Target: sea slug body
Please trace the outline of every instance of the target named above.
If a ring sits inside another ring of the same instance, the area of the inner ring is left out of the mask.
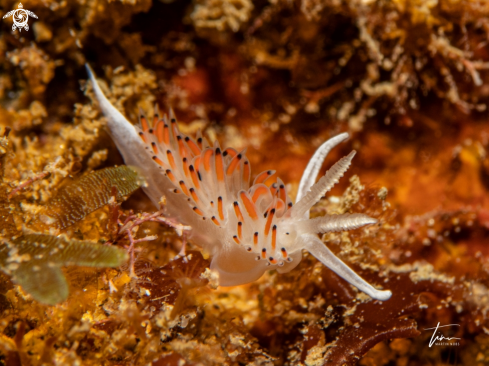
[[[315,184],[316,179],[323,161],[330,150],[348,137],[347,133],[340,134],[327,141],[318,149],[309,163],[301,180],[295,205],[288,199],[284,183],[270,170],[257,175],[252,184],[250,164],[245,154],[231,148],[221,149],[217,140],[212,147],[199,132],[195,139],[180,132],[172,111],[169,118],[156,116],[151,124],[145,117],[141,117],[140,126],[134,126],[107,100],[97,83],[93,73],[87,65],[88,71],[96,97],[107,120],[109,133],[122,155],[126,164],[137,167],[146,180],[145,191],[157,208],[163,196],[166,196],[165,215],[192,227],[191,238],[211,255],[211,269],[218,272],[220,286],[230,286],[248,283],[257,280],[266,270],[275,269],[281,273],[288,272],[298,265],[304,248],[341,277],[374,299],[385,300],[391,298],[391,292],[377,290],[359,276],[331,252],[318,237],[318,233],[349,230],[376,223],[375,219],[363,214],[328,215],[309,220],[309,209],[337,183],[349,166],[355,152],[341,159]]]

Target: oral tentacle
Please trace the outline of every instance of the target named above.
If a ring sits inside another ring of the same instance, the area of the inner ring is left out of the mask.
[[[301,238],[304,242],[304,247],[315,257],[326,266],[336,273],[339,276],[366,294],[375,299],[383,301],[387,300],[391,297],[392,292],[388,290],[377,290],[357,274],[342,261],[337,257],[334,254],[319,238],[311,234],[303,234]]]

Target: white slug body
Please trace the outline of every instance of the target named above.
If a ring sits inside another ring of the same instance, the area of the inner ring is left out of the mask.
[[[323,195],[333,187],[348,168],[355,152],[341,159],[314,185],[319,170],[326,155],[334,146],[348,138],[348,134],[343,133],[325,142],[314,155],[307,167],[301,181],[295,206],[288,198],[284,183],[276,176],[274,171],[266,171],[257,175],[251,184],[251,168],[245,153],[229,148],[222,150],[216,141],[212,147],[198,132],[196,139],[181,133],[171,111],[169,118],[156,116],[151,124],[142,115],[139,126],[132,125],[106,98],[99,87],[91,70],[87,67],[94,91],[103,112],[107,118],[109,132],[127,164],[136,166],[145,177],[147,182],[146,193],[158,209],[162,196],[166,197],[165,214],[192,228],[191,237],[212,257],[211,268],[219,273],[220,286],[230,286],[248,283],[258,279],[266,270],[275,269],[282,273],[289,271],[298,265],[304,248],[340,276],[373,298],[380,300],[388,300],[392,292],[377,290],[360,277],[330,251],[315,234],[324,232],[349,230],[376,223],[375,219],[362,214],[329,215],[309,220],[309,210]]]

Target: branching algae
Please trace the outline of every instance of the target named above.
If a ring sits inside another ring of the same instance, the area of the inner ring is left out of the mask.
[[[118,267],[127,260],[128,256],[125,250],[112,246],[97,244],[85,241],[73,240],[63,235],[59,236],[31,233],[33,229],[43,231],[53,231],[58,232],[80,221],[92,212],[114,200],[123,200],[142,185],[143,181],[134,169],[126,166],[108,168],[88,174],[61,188],[41,211],[39,216],[34,218],[28,233],[16,227],[13,216],[19,208],[23,196],[11,194],[21,192],[17,187],[9,193],[9,186],[1,180],[0,187],[0,214],[2,218],[1,226],[3,239],[0,245],[0,270],[12,277],[13,282],[19,285],[36,300],[49,305],[53,305],[66,299],[69,293],[66,279],[61,269],[64,265],[76,265],[94,267]],[[0,140],[0,164],[3,171],[10,148],[7,133]]]
[[[115,187],[117,191],[117,200],[123,200],[134,191],[141,186],[142,181],[135,170],[126,166],[119,166],[121,167],[103,169],[84,176],[71,184],[61,188],[42,211],[40,218],[42,222],[56,228],[61,229],[68,227],[81,220],[90,213],[109,203],[112,196],[112,187]]]
[[[0,270],[11,276],[13,281],[18,284],[37,301],[50,305],[54,305],[66,299],[68,295],[68,285],[60,266],[71,265],[76,265],[94,267],[117,267],[126,261],[129,255],[123,250],[115,247],[73,240],[67,238],[41,234],[28,234],[3,244],[0,248]]]

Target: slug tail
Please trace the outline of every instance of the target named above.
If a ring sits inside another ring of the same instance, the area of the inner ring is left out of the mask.
[[[146,145],[139,135],[137,129],[111,104],[102,91],[96,80],[94,73],[88,64],[86,64],[87,72],[92,83],[93,89],[101,110],[107,119],[107,123],[108,131],[122,156],[126,165],[136,166],[147,182],[147,187],[143,188],[150,198],[155,206],[159,208],[159,203],[163,195],[165,195],[171,187],[171,183],[154,167],[155,162],[151,158],[150,154],[146,151]]]
[[[111,104],[102,91],[96,80],[95,76],[90,66],[86,64],[86,69],[92,84],[92,86],[100,107],[107,119],[108,130],[110,134],[124,158],[127,164],[127,158],[130,154],[128,147],[137,142],[137,145],[140,145],[140,139],[133,125]]]

